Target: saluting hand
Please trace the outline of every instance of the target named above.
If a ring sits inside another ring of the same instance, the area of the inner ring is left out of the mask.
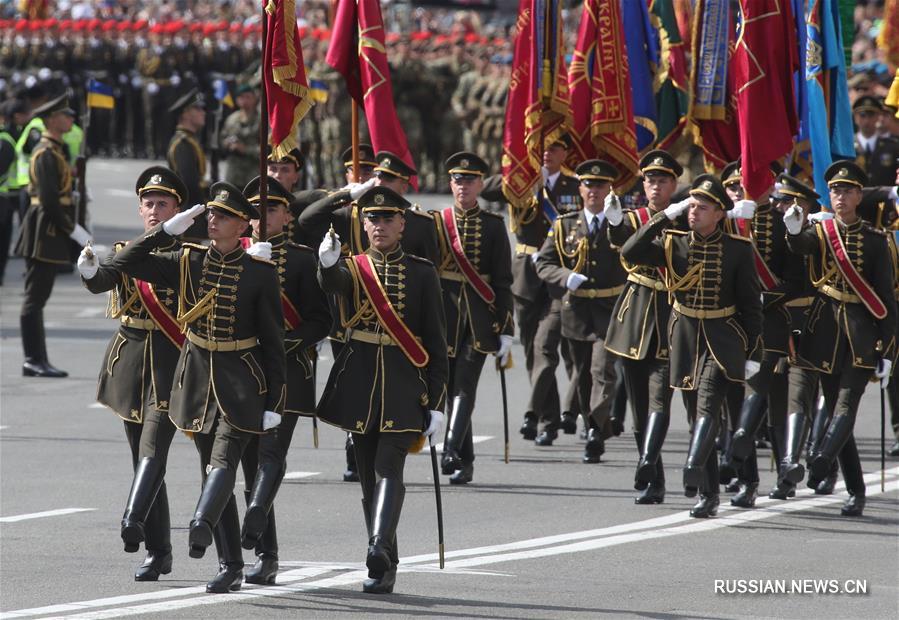
[[[196,217],[205,211],[205,204],[196,204],[185,211],[177,214],[162,224],[163,230],[168,234],[174,236],[180,235],[187,231],[193,223]]]
[[[322,267],[328,268],[336,264],[340,256],[340,241],[339,237],[335,232],[329,231],[324,237],[319,248],[319,260]]]
[[[663,210],[667,218],[672,221],[676,219],[689,208],[692,203],[692,198],[689,197],[681,201],[670,205]]]
[[[606,197],[604,201],[604,213],[606,218],[611,226],[617,226],[623,221],[623,213],[620,201],[616,194],[612,190]]]
[[[803,215],[802,209],[799,205],[794,203],[791,207],[788,208],[783,217],[783,220],[788,233],[791,235],[797,235],[801,231]]]
[[[820,222],[831,219],[835,217],[833,213],[822,210],[808,215],[806,219],[810,222]]]

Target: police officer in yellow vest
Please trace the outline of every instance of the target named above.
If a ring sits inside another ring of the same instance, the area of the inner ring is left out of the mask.
[[[30,158],[28,193],[31,203],[25,215],[15,251],[26,260],[25,293],[20,320],[24,353],[23,376],[66,377],[67,373],[50,365],[47,355],[43,319],[43,309],[51,293],[59,265],[70,264],[70,239],[83,246],[91,240],[90,234],[75,221],[75,210],[72,197],[72,177],[70,164],[61,137],[73,126],[75,113],[69,106],[67,96],[63,95],[52,100],[35,110],[35,115],[43,119],[45,128]]]

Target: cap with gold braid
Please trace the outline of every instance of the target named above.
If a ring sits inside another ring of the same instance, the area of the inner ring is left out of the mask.
[[[718,178],[710,174],[703,174],[697,176],[692,183],[689,195],[693,197],[700,197],[709,200],[727,212],[733,207],[733,202],[727,194],[723,185]]]
[[[852,112],[872,112],[877,113],[883,111],[883,101],[879,98],[869,95],[865,95],[858,98],[854,103],[852,107]]]
[[[383,186],[374,186],[367,190],[356,202],[361,210],[364,217],[370,217],[400,214],[404,214],[406,209],[412,205],[397,192]]]
[[[721,175],[721,180],[724,186],[726,187],[733,184],[741,184],[742,182],[741,168],[740,161],[738,160],[728,163],[723,169]]]
[[[375,159],[374,149],[370,144],[364,143],[359,143],[359,162],[360,166],[367,166],[373,168],[378,165]],[[350,168],[353,166],[352,153],[352,147],[351,147],[344,150],[341,156],[344,161],[344,168]]]
[[[575,172],[579,181],[584,182],[591,181],[612,182],[618,177],[618,171],[616,167],[610,163],[599,159],[591,159],[583,162],[576,167]]]
[[[640,161],[640,168],[641,172],[645,177],[648,173],[659,172],[668,174],[676,178],[681,176],[683,172],[683,167],[671,154],[663,150],[658,149],[648,152]]]
[[[862,168],[852,160],[842,160],[833,163],[825,172],[824,176],[829,188],[839,185],[852,185],[861,188],[868,184],[868,177]]]
[[[487,174],[489,167],[487,163],[477,155],[473,153],[463,151],[452,155],[444,162],[448,172],[456,181],[460,179],[456,177],[483,177]]]
[[[185,184],[175,172],[166,167],[160,166],[151,166],[142,172],[137,179],[135,188],[136,194],[140,197],[147,193],[154,192],[160,192],[169,194],[175,197],[178,205],[181,205],[188,196],[188,191]]]
[[[279,158],[273,155],[271,145],[268,145],[267,150],[267,161],[271,163],[293,163],[298,169],[302,169],[304,167],[305,159],[301,151],[297,148],[293,148],[285,155]]]
[[[197,107],[205,110],[206,106],[205,99],[197,88],[193,88],[181,97],[169,108],[169,112],[177,117],[183,111],[189,107]]]
[[[798,179],[785,173],[781,173],[778,178],[777,194],[790,199],[797,198],[815,202],[820,198],[820,195],[813,189]]]
[[[376,155],[377,165],[373,170],[377,173],[384,173],[404,180],[408,180],[418,172],[407,164],[398,156],[388,151],[381,151]]]
[[[217,182],[212,185],[210,189],[210,199],[206,204],[207,208],[215,209],[223,212],[227,215],[234,217],[238,217],[248,221],[252,219],[259,219],[260,215],[258,209],[250,203],[244,195],[238,188],[231,184],[226,182]]]
[[[289,206],[293,199],[292,194],[285,189],[274,177],[268,175],[267,180],[267,200],[269,205],[278,204]],[[261,177],[257,176],[248,183],[243,190],[243,194],[252,205],[257,206],[261,201],[260,191],[259,190]]]

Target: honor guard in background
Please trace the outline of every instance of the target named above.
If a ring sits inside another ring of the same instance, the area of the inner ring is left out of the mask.
[[[131,276],[178,291],[178,322],[184,326],[186,340],[176,369],[169,410],[170,419],[179,430],[191,433],[200,457],[204,483],[189,530],[189,556],[201,558],[216,536],[220,554],[220,571],[206,586],[208,592],[220,593],[241,588],[244,564],[240,547],[240,524],[233,492],[240,457],[254,435],[262,434],[279,424],[285,397],[284,319],[276,268],[271,262],[247,254],[239,241],[250,220],[260,216],[238,189],[224,182],[213,184],[207,205],[195,205],[132,241],[112,259],[112,266]],[[209,247],[185,243],[178,252],[153,253],[189,229],[194,219],[208,208]],[[143,528],[131,522],[127,513],[121,531],[126,544],[137,544],[143,540]],[[153,486],[161,484],[161,475]]]
[[[89,247],[81,252],[77,265],[85,286],[92,294],[110,292],[108,317],[120,320],[120,326],[107,348],[99,376],[97,399],[124,420],[125,434],[131,449],[134,478],[125,516],[141,524],[147,557],[134,576],[136,581],[154,581],[171,571],[172,562],[169,508],[166,487],[163,479],[168,449],[176,429],[168,416],[172,384],[184,337],[177,322],[178,298],[175,290],[157,286],[123,274],[112,266],[112,255],[101,263]],[[142,172],[136,183],[138,210],[145,232],[176,215],[187,189],[175,173],[165,167],[153,166]],[[178,251],[180,244],[175,238],[168,244],[157,248],[156,252]],[[128,543],[125,550],[131,552],[138,551],[137,543]],[[159,485],[150,487],[144,481],[159,478]],[[114,244],[114,252],[122,251],[126,243]]]
[[[68,155],[61,137],[73,127],[75,112],[69,106],[67,96],[63,94],[34,110],[34,116],[43,120],[44,129],[39,142],[32,152],[29,164],[28,195],[31,201],[23,219],[15,253],[25,258],[24,298],[20,318],[21,335],[24,354],[23,375],[27,377],[66,377],[67,373],[52,366],[48,360],[43,318],[43,309],[51,293],[59,266],[70,264],[71,240],[83,246],[91,240],[90,234],[77,222],[72,193],[73,180]]]
[[[206,157],[200,143],[199,135],[205,125],[206,112],[204,99],[197,89],[193,89],[173,103],[169,111],[177,120],[177,125],[167,150],[167,164],[184,182],[188,189],[188,196],[184,204],[192,206],[205,203],[207,190],[206,171]],[[208,238],[204,218],[197,218],[183,237],[187,240],[200,240]]]
[[[255,549],[257,560],[255,566],[246,572],[246,582],[257,584],[273,584],[278,568],[278,545],[273,502],[286,470],[286,457],[299,416],[315,416],[315,344],[327,336],[331,322],[327,301],[317,282],[315,253],[312,249],[294,243],[286,238],[285,226],[292,217],[289,206],[293,195],[270,176],[267,185],[266,241],[258,244],[260,220],[252,219],[253,237],[241,239],[247,250],[270,260],[276,265],[281,289],[281,301],[284,317],[286,365],[286,397],[281,425],[264,435],[254,435],[242,458],[246,492],[247,509],[242,532],[243,548]],[[261,209],[258,176],[244,188],[244,195],[255,208]]]
[[[267,166],[268,175],[274,178],[286,189],[292,193],[290,208],[292,216],[285,230],[288,240],[303,245],[315,244],[318,240],[314,238],[308,238],[302,234],[297,224],[297,219],[306,207],[316,201],[327,196],[329,192],[319,189],[301,189],[303,185],[305,169],[305,157],[299,149],[295,148],[281,158],[274,155],[270,145],[268,145]]]
[[[798,354],[818,370],[825,400],[833,415],[825,435],[808,459],[808,486],[813,489],[827,476],[835,459],[839,460],[849,497],[841,511],[844,516],[861,516],[865,505],[865,484],[853,431],[856,414],[868,381],[876,377],[883,387],[889,380],[896,333],[896,307],[893,264],[885,235],[862,220],[856,212],[867,178],[863,170],[852,161],[837,161],[824,172],[836,218],[818,222],[813,226],[802,228],[802,212],[799,206],[791,207],[784,216],[789,247],[794,253],[811,256],[813,277],[818,285],[818,294],[812,307]]]
[[[537,274],[551,287],[568,290],[562,300],[561,315],[561,334],[570,340],[574,356],[574,377],[580,409],[585,413],[585,424],[588,429],[583,463],[598,463],[604,451],[604,439],[611,435],[611,409],[616,380],[615,355],[605,349],[605,342],[612,309],[619,294],[623,291],[626,277],[617,249],[612,247],[608,234],[609,225],[603,212],[605,198],[611,191],[611,183],[618,175],[617,168],[601,160],[586,160],[575,169],[580,183],[580,194],[584,207],[583,211],[565,214],[557,218],[536,259]]]
[[[858,130],[855,136],[856,161],[868,177],[870,185],[877,186],[895,185],[897,168],[899,166],[899,140],[891,136],[885,136],[879,133],[879,122],[884,109],[882,100],[874,96],[866,95],[856,100],[853,106],[853,115]]]
[[[744,381],[748,361],[760,344],[762,313],[759,282],[753,263],[750,241],[723,233],[722,221],[733,204],[719,179],[704,173],[693,180],[689,200],[673,204],[650,218],[622,247],[622,255],[628,263],[664,268],[666,287],[673,297],[673,314],[669,324],[669,381],[672,388],[684,390],[688,416],[694,421],[684,473],[685,496],[692,497],[701,492],[700,500],[690,511],[691,516],[703,518],[716,515],[719,503],[719,474],[714,449],[718,421],[730,384]],[[671,229],[669,224],[686,211],[690,232]]]
[[[259,108],[259,99],[255,90],[250,85],[240,85],[235,92],[235,102],[239,108],[226,118],[222,127],[220,139],[225,155],[227,166],[224,180],[238,187],[244,187],[252,179],[258,176],[260,151],[259,130],[260,117]]]
[[[635,488],[643,491],[634,501],[639,504],[663,503],[665,494],[665,476],[661,453],[669,424],[672,389],[669,384],[669,360],[668,326],[671,309],[664,271],[658,268],[625,263],[627,282],[614,307],[605,342],[606,349],[622,358],[625,383],[633,414],[634,433],[637,444],[639,460],[635,476]],[[623,211],[613,193],[608,196],[605,211],[609,224],[608,234],[612,244],[619,247],[654,216],[669,206],[684,168],[666,151],[656,150],[646,154],[640,162],[644,190],[649,206]],[[667,226],[677,226],[672,221]]]
[[[474,458],[472,420],[479,378],[487,353],[494,353],[500,365],[507,365],[513,340],[511,252],[505,225],[501,217],[481,210],[478,199],[488,168],[487,163],[473,153],[461,152],[449,157],[445,163],[455,204],[443,210],[431,211],[439,237],[440,258],[437,264],[441,283],[447,330],[447,350],[450,360],[448,392],[450,415],[442,465],[442,473],[450,475],[451,484],[466,484],[472,480]]]
[[[336,296],[352,320],[346,325],[348,337],[337,356],[317,410],[321,419],[355,435],[354,446],[363,496],[363,510],[369,537],[366,565],[369,572],[362,591],[374,593],[392,593],[398,562],[396,533],[405,494],[403,473],[406,456],[423,432],[427,438],[440,434],[447,391],[448,367],[444,315],[440,297],[440,285],[434,266],[427,260],[405,253],[400,240],[409,203],[387,187],[372,187],[358,199],[369,244],[364,253],[341,258],[340,239],[335,235],[326,235],[319,248],[320,280],[325,291]]]

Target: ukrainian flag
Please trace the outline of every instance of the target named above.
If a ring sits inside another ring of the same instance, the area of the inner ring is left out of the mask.
[[[310,79],[309,84],[309,88],[312,98],[315,102],[322,103],[326,102],[328,99],[328,86],[326,82],[321,80]]]
[[[225,81],[220,79],[215,81],[214,88],[214,97],[225,106],[229,108],[234,108],[235,104],[227,84]]]
[[[112,109],[115,107],[115,103],[112,87],[90,78],[88,86],[87,104],[89,108]]]

